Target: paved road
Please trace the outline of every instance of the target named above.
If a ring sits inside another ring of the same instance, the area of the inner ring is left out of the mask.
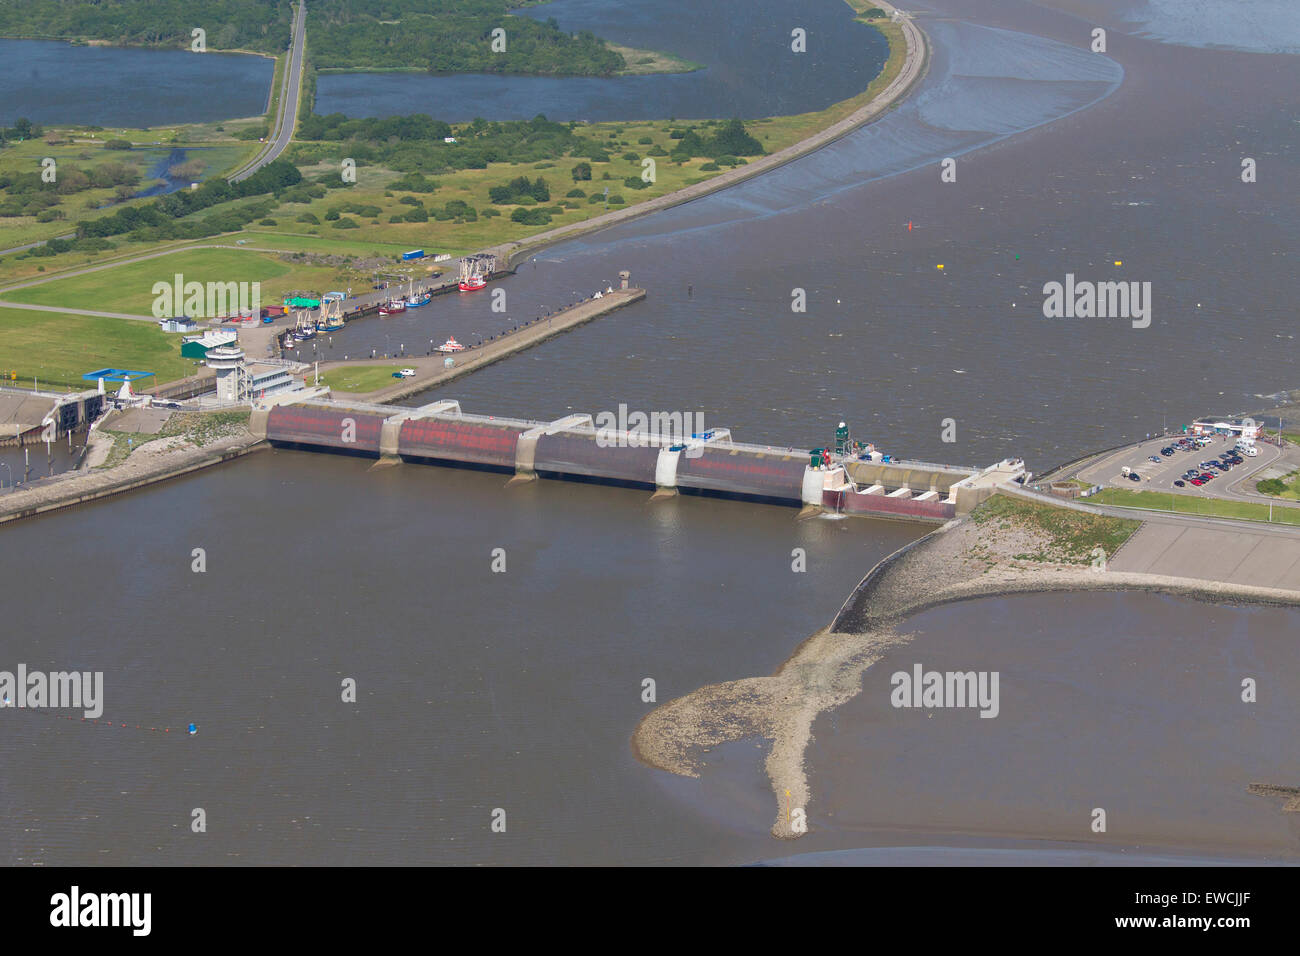
[[[1108,570],[1217,581],[1226,583],[1278,588],[1300,591],[1300,538],[1294,535],[1279,535],[1272,526],[1255,528],[1238,525],[1228,528],[1169,521],[1148,521],[1107,563]]]
[[[42,240],[36,242],[6,249],[0,250],[0,256],[23,251],[44,245],[50,240]],[[59,239],[71,239],[75,237],[76,233],[71,233],[53,237]]]
[[[158,319],[150,315],[144,315],[79,309],[60,306],[53,306],[0,301],[0,308],[10,308],[101,317],[109,317],[136,320],[157,323]]]
[[[293,39],[283,79],[282,90],[271,139],[253,160],[230,177],[230,182],[238,182],[245,179],[276,158],[287,148],[296,127],[305,42],[305,0],[299,0],[294,26]]]

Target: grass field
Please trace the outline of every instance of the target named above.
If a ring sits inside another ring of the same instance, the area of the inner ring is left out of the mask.
[[[333,370],[321,377],[321,384],[326,385],[337,391],[355,393],[368,393],[393,384],[398,381],[391,376],[393,372],[406,366],[400,364],[390,365],[366,365]]]
[[[1158,511],[1250,520],[1265,522],[1270,520],[1270,505],[1261,503],[1231,501],[1178,494],[1120,489],[1105,489],[1088,500],[1093,503],[1141,508]],[[1272,509],[1272,522],[1286,524],[1300,524],[1300,508],[1280,505]]]
[[[195,362],[180,357],[180,336],[163,333],[155,324],[132,320],[27,311],[0,307],[0,373],[5,383],[30,388],[34,377],[41,388],[79,390],[94,387],[94,383],[81,380],[82,374],[106,367],[113,367],[155,372],[159,383],[194,374]]]
[[[234,248],[191,248],[150,259],[64,278],[4,293],[4,298],[10,301],[128,313],[151,316],[154,299],[153,284],[160,281],[172,284],[175,273],[182,274],[186,282],[261,282],[261,304],[278,303],[285,292],[297,289],[325,291],[349,280],[348,273],[340,268],[284,262],[274,254]]]

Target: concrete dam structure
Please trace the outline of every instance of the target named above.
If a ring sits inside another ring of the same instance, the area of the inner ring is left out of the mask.
[[[249,429],[275,445],[350,454],[382,460],[478,468],[528,479],[539,477],[603,482],[666,493],[684,492],[742,498],[840,513],[941,522],[966,512],[993,493],[998,484],[1024,475],[1022,462],[1010,461],[981,469],[907,461],[822,457],[811,451],[735,442],[725,427],[691,435],[651,434],[636,430],[597,427],[592,415],[577,414],[545,422],[464,413],[458,401],[439,401],[416,409],[286,396],[254,406]]]

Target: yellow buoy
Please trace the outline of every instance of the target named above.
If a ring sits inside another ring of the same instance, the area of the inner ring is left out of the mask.
[[[937,269],[942,270],[945,266],[942,264],[937,264]]]
[[[1114,263],[1115,266],[1122,266],[1123,262],[1120,260],[1115,260]]]

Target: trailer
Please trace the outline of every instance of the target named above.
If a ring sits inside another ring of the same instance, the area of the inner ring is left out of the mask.
[[[407,261],[424,258],[426,253],[421,248],[403,253],[402,260]]]

